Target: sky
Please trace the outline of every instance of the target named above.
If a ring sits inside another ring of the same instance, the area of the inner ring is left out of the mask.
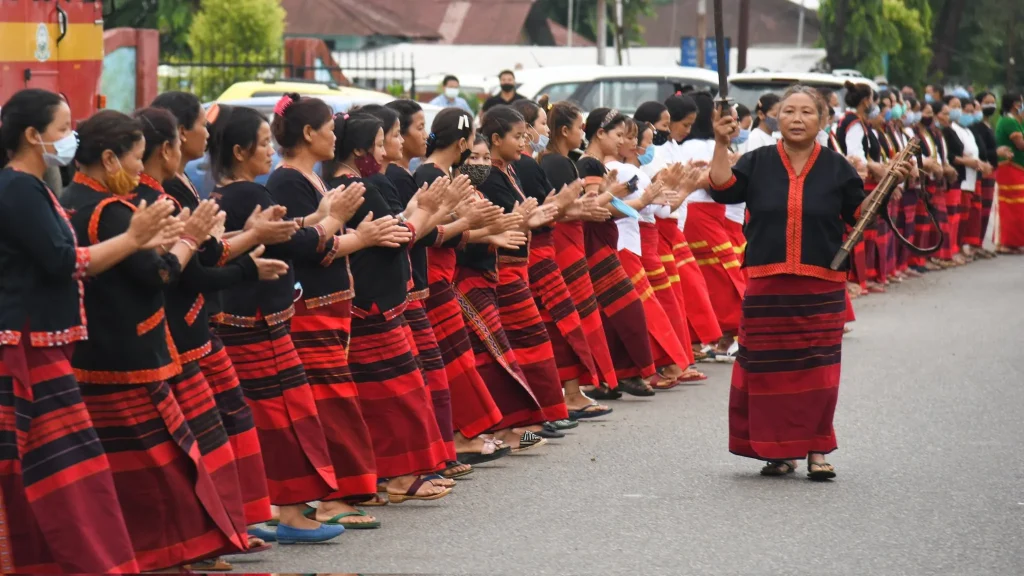
[[[806,8],[810,9],[817,10],[819,4],[819,0],[804,0]],[[799,5],[802,0],[791,0],[789,1]]]

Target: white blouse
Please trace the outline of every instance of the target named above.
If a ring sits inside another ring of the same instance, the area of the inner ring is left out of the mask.
[[[974,136],[971,131],[961,126],[957,123],[953,123],[951,127],[960,139],[964,148],[963,156],[966,158],[979,158],[980,151]],[[969,167],[965,166],[965,178],[961,183],[960,188],[967,191],[974,192],[976,188],[977,176],[977,170]]]
[[[632,200],[640,198],[646,189],[652,183],[651,178],[638,167],[630,164],[614,161],[606,164],[608,171],[616,170],[618,182],[625,183],[637,177],[637,189],[622,200]],[[639,256],[641,255],[641,240],[638,220],[627,216],[615,220],[619,233],[617,249],[621,250],[625,249]],[[654,213],[657,207],[649,206],[639,211],[642,221],[654,224]]]

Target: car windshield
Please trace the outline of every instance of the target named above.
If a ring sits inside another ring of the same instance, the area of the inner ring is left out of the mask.
[[[790,87],[798,83],[792,80],[759,80],[753,81],[730,82],[729,95],[733,100],[746,106],[752,110],[756,107],[759,98],[766,93],[775,93],[780,96]],[[846,88],[829,83],[815,82],[804,82],[800,84],[816,88],[826,88],[837,93],[842,103]]]

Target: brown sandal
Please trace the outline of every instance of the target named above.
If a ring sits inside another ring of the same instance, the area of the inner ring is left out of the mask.
[[[761,469],[760,474],[763,476],[767,476],[774,477],[783,476],[794,473],[796,469],[795,465],[787,461],[770,461]]]
[[[808,471],[807,476],[812,480],[821,481],[833,479],[837,476],[833,466],[827,462],[821,461],[823,462],[812,463],[808,462]]]

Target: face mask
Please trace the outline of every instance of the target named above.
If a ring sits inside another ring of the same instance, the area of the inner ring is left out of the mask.
[[[469,164],[462,164],[459,168],[459,172],[467,176],[474,187],[479,188],[488,177],[491,171],[491,165]]]
[[[653,160],[655,155],[656,147],[652,144],[647,147],[642,155],[638,156],[638,160],[641,166],[650,164]]]
[[[922,117],[920,120],[920,124],[925,127],[931,127],[934,121],[934,117]]]
[[[500,85],[501,91],[504,92],[509,93],[514,92],[516,87],[514,83],[510,83],[506,84],[504,83]]]
[[[668,141],[670,134],[668,131],[659,130],[655,129],[652,142],[654,146],[659,146],[664,145]]]
[[[129,196],[138,186],[140,180],[138,176],[132,176],[126,171],[118,159],[118,169],[112,174],[107,174],[106,182],[108,190],[115,196]]]
[[[949,114],[951,122],[956,122],[960,120],[962,115],[962,109],[951,109]]]
[[[896,104],[890,109],[891,117],[892,119],[897,120],[902,119],[905,115],[905,110],[902,104]]]
[[[824,131],[826,134],[830,134],[832,132],[833,126],[832,124],[827,124],[824,129]]]
[[[838,118],[842,116],[843,111],[842,107],[838,106],[834,106],[833,109],[835,117]]]
[[[545,150],[549,142],[549,137],[545,135],[539,135],[537,140],[531,142],[531,147],[534,153],[538,154],[544,150]]]
[[[984,116],[983,112],[980,110],[976,110],[974,113],[975,123],[981,122],[983,120]]]
[[[740,133],[737,137],[733,138],[732,143],[738,145],[745,143],[749,138],[750,130],[746,129],[741,129]]]
[[[930,103],[929,104],[934,102],[934,98],[931,94],[927,94],[926,93],[925,98],[926,103]]]
[[[778,131],[779,129],[778,119],[768,116],[766,116],[764,120],[765,126],[768,130],[768,131],[773,133]]]
[[[43,143],[43,154],[46,164],[51,167],[64,167],[69,165],[73,160],[79,144],[77,133],[73,131],[66,136],[52,143]],[[47,152],[44,145],[51,144],[56,152],[53,153]]]
[[[877,118],[880,114],[880,107],[877,105],[873,105],[873,106],[868,113],[868,117],[869,119],[873,119]]]
[[[356,167],[359,171],[362,178],[367,178],[380,172],[381,166],[372,155],[364,154],[364,155],[356,157],[355,161]]]
[[[446,97],[450,100],[454,100],[458,97],[459,93],[459,88],[454,88],[448,87],[450,88],[445,88],[444,93]]]
[[[1019,105],[1018,106],[1016,110],[1018,115],[1023,114],[1024,114],[1024,103],[1023,103]]]
[[[989,105],[983,105],[982,110],[984,117],[990,117],[994,115],[996,111],[996,105],[993,104]]]
[[[884,118],[885,122],[890,122],[893,118],[893,114],[891,109],[887,109],[885,113]]]

